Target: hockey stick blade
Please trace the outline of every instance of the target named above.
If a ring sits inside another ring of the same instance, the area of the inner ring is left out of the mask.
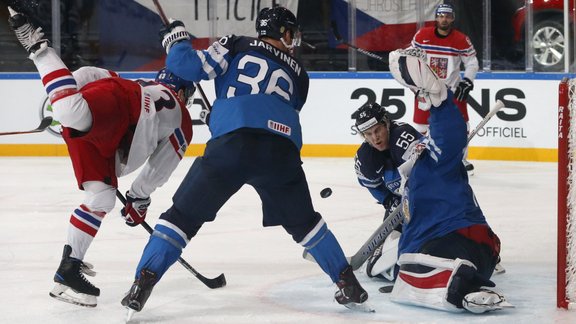
[[[222,272],[218,277],[214,278],[208,278],[204,276],[197,271],[187,262],[181,257],[179,257],[178,262],[209,288],[213,289],[220,288],[226,286],[226,281],[225,276]],[[126,204],[126,199],[118,189],[116,189],[116,196],[121,202],[125,207]],[[141,224],[146,230],[150,234],[154,233],[152,229],[147,222],[143,221]]]
[[[43,118],[37,128],[33,129],[34,130],[20,131],[4,132],[0,132],[0,136],[7,135],[27,134],[43,132],[45,130],[52,124],[53,118],[49,116]]]
[[[489,112],[470,134],[469,134],[467,142],[469,143],[472,138],[477,134],[479,130],[483,128],[494,115],[500,110],[505,107],[504,103],[500,100],[497,100],[496,102]]]

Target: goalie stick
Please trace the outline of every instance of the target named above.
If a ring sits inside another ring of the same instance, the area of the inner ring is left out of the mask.
[[[501,109],[505,107],[504,103],[500,100],[497,100],[495,104],[484,118],[469,135],[468,138],[467,143],[469,143],[471,139],[475,136],[480,129],[484,127],[493,116]]]
[[[158,0],[153,0],[153,2],[156,8],[157,12],[165,26],[169,26],[170,25],[170,21],[169,20],[165,14]],[[194,82],[195,85],[199,92],[204,103],[206,108],[210,111],[212,110],[211,104],[210,104],[204,91],[200,84],[198,82]]]
[[[393,211],[366,241],[352,257],[347,258],[353,270],[358,270],[361,266],[370,256],[377,247],[382,244],[396,226],[400,225],[403,219],[403,215],[400,213],[401,209],[401,205]],[[468,142],[473,138],[482,127],[486,125],[491,118],[501,109],[504,108],[504,103],[498,99],[489,112],[478,125],[468,136]],[[305,260],[315,261],[313,257],[309,254],[307,250],[304,250],[303,257]],[[495,271],[502,274],[505,270],[501,266]]]
[[[204,284],[208,287],[212,289],[219,288],[226,286],[226,281],[225,276],[222,272],[218,277],[214,278],[208,278],[204,276],[197,271],[188,263],[181,257],[179,257],[178,260],[179,263],[190,272]],[[116,193],[117,197],[125,207],[126,204],[126,199],[122,194],[117,188]],[[146,230],[150,234],[152,234],[153,230],[145,220],[141,224]]]
[[[7,135],[27,134],[43,132],[45,130],[52,124],[53,118],[49,116],[43,118],[37,128],[33,129],[34,130],[21,131],[1,132],[0,131],[0,136]]]

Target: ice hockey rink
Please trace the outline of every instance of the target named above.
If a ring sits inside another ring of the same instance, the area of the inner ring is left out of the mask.
[[[359,313],[348,310],[333,300],[334,286],[315,264],[301,258],[302,250],[282,228],[262,228],[261,223],[261,205],[255,190],[246,186],[223,207],[215,221],[204,226],[182,254],[183,258],[206,277],[214,277],[224,272],[228,283],[225,288],[210,290],[178,263],[172,266],[154,290],[143,311],[134,315],[131,323],[478,323],[576,323],[576,311],[557,310],[556,305],[556,227],[557,163],[474,161],[476,169],[471,184],[489,222],[502,241],[502,263],[507,272],[493,277],[497,288],[517,308],[480,315],[466,313],[454,314],[394,304],[377,289],[385,283],[367,278],[362,269],[355,273],[370,295],[369,301],[376,313]],[[83,198],[83,193],[77,190],[69,158],[0,158],[0,323],[123,323],[126,311],[119,302],[131,285],[135,268],[149,234],[141,227],[129,228],[119,216],[119,204],[106,218],[85,260],[95,265],[97,276],[88,278],[102,290],[96,308],[85,308],[56,301],[47,295],[53,286],[52,277],[60,261],[70,213]],[[353,255],[382,221],[383,208],[376,204],[368,192],[357,184],[351,158],[304,158],[304,166],[315,205],[339,240],[347,255]],[[169,182],[153,194],[147,221],[153,227],[159,214],[169,206],[172,194],[195,158],[185,158]],[[133,175],[119,179],[121,191],[127,191]],[[333,195],[323,200],[318,192],[325,187],[333,188]]]

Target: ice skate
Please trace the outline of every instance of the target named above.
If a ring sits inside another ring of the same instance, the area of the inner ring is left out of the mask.
[[[350,309],[366,312],[374,312],[374,310],[367,304],[368,294],[361,286],[354,274],[351,266],[348,266],[339,274],[340,280],[336,283],[339,290],[335,294],[335,298],[338,303],[341,304]]]
[[[127,317],[126,321],[129,321],[135,312],[141,311],[150,295],[154,286],[158,282],[158,278],[157,274],[147,269],[142,269],[140,273],[140,277],[135,280],[130,290],[124,298],[122,299],[121,304],[128,309]]]
[[[54,279],[56,285],[49,294],[53,298],[66,302],[87,307],[94,307],[98,304],[96,297],[100,295],[100,290],[89,282],[83,275],[94,276],[96,273],[92,270],[92,266],[77,259],[69,257],[73,249],[68,245],[64,245],[63,256],[60,265],[55,274]]]
[[[471,312],[476,314],[480,314],[491,311],[500,310],[504,308],[514,308],[514,306],[506,301],[506,299],[501,295],[493,291],[486,289],[482,289],[481,291],[475,292],[470,293],[465,296],[462,302],[463,307],[467,310]]]
[[[15,33],[17,38],[29,54],[31,59],[38,55],[48,47],[48,40],[44,38],[44,34],[41,27],[37,28],[30,23],[25,15],[17,12],[10,7],[8,7],[10,15],[9,24],[12,29]]]

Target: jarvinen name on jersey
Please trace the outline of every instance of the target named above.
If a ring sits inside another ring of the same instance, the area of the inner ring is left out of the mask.
[[[301,72],[301,67],[295,59],[285,52],[263,41],[259,40],[255,40],[249,44],[250,46],[261,47],[265,49],[288,64],[298,76]]]

